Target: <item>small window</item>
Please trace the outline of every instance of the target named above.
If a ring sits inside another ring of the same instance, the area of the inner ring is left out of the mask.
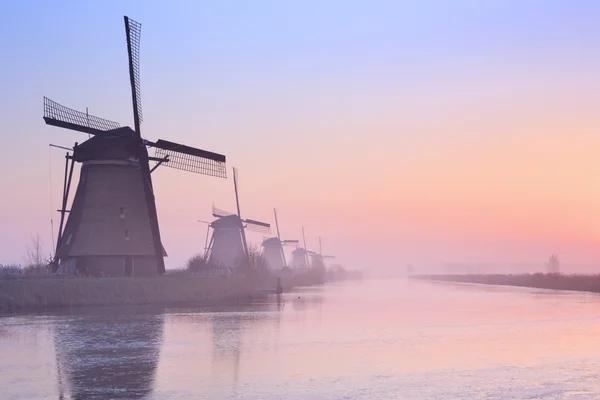
[[[72,233],[69,233],[66,244],[67,246],[70,245],[72,237]]]
[[[121,219],[125,219],[125,209],[126,208],[122,207],[120,209],[120,217]]]
[[[129,231],[130,230],[125,230],[125,238],[126,240],[130,240]]]

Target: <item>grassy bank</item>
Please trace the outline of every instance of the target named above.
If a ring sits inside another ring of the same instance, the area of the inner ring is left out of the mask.
[[[114,305],[119,304],[157,304],[164,305],[184,303],[209,304],[228,302],[243,301],[257,295],[252,285],[241,279],[226,279],[217,277],[164,276],[151,278],[49,278],[0,280],[0,311],[7,311],[19,309]]]
[[[578,291],[587,292],[600,293],[600,275],[569,275],[542,273],[534,274],[492,274],[440,275],[432,275],[416,276],[412,278],[439,281],[485,284],[494,285],[501,285],[525,287],[545,289]]]

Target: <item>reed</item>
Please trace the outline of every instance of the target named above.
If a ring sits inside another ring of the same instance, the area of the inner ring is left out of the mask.
[[[65,278],[53,277],[34,279],[20,279],[0,280],[0,312],[18,309],[116,305],[131,304],[150,304],[163,305],[187,303],[194,304],[211,304],[225,302],[245,301],[257,295],[251,284],[244,280],[233,278],[227,279],[220,277],[196,277],[178,274],[171,276],[140,278]]]
[[[576,274],[536,273],[534,274],[476,274],[454,275],[427,275],[415,276],[414,278],[427,280],[495,285],[501,285],[525,287],[556,290],[563,290],[587,292],[600,293],[600,275]]]

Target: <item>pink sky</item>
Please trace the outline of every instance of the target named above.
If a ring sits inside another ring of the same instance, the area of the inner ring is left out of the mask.
[[[165,138],[228,155],[229,174],[233,165],[240,169],[240,190],[243,216],[273,223],[272,208],[278,207],[283,237],[299,238],[304,224],[310,248],[316,248],[319,235],[323,236],[325,251],[336,255],[339,262],[351,268],[390,267],[468,260],[493,261],[545,261],[553,251],[560,254],[564,262],[600,262],[600,178],[600,140],[598,60],[589,41],[556,41],[549,24],[546,38],[539,30],[538,44],[524,34],[515,48],[499,40],[495,45],[446,39],[432,34],[428,47],[383,45],[379,37],[362,36],[349,42],[346,53],[327,58],[326,48],[297,48],[314,56],[303,63],[288,54],[247,55],[229,63],[222,53],[211,65],[211,49],[196,36],[198,48],[171,47],[167,39],[159,40],[160,17],[140,11],[144,28],[142,39],[143,135],[150,139]],[[90,113],[131,124],[125,53],[122,37],[122,16],[131,6],[105,14],[109,32],[96,49],[78,48],[82,56],[69,73],[85,75],[96,69],[108,69],[99,81],[68,79],[62,61],[41,54],[32,76],[12,75],[10,84],[27,89],[2,105],[3,156],[0,160],[4,192],[0,199],[0,263],[22,262],[28,236],[40,232],[49,253],[51,249],[50,212],[59,208],[64,153],[47,148],[49,142],[68,146],[86,136],[43,125],[41,101],[43,94],[74,108],[90,107]],[[161,168],[155,175],[159,219],[170,268],[179,267],[204,245],[205,226],[195,220],[210,219],[211,205],[234,210],[233,182]],[[46,46],[43,41],[26,43],[32,54]],[[21,65],[16,50],[10,59],[12,69]],[[68,40],[68,32],[50,30],[61,40]],[[168,57],[181,57],[180,64],[166,64]],[[567,21],[565,26],[576,33],[577,22]],[[501,38],[511,30],[500,27],[496,32]],[[262,237],[252,234],[249,239],[258,244]],[[359,28],[343,25],[348,32]],[[55,228],[59,217],[53,212]]]

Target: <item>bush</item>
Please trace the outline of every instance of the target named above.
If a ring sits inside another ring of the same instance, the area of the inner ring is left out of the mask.
[[[20,265],[13,264],[11,265],[4,265],[0,264],[0,279],[12,279],[17,278],[22,276],[23,270]]]
[[[186,268],[188,272],[196,272],[206,267],[207,264],[204,256],[202,255],[198,254],[193,256],[188,260]]]

